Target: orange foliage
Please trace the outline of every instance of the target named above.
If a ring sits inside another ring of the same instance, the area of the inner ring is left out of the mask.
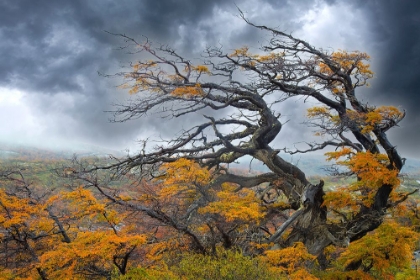
[[[247,46],[244,46],[244,47],[237,49],[236,48],[232,54],[230,54],[230,57],[239,57],[243,56],[247,57],[250,56],[249,49]]]
[[[347,147],[343,147],[333,152],[327,152],[325,153],[327,161],[336,160],[342,157],[349,157],[354,154],[353,150]]]
[[[370,59],[369,55],[365,53],[356,51],[354,52],[349,52],[341,50],[331,54],[332,59],[340,69],[341,71],[352,74],[361,74],[367,79],[372,77],[373,73],[370,69],[370,65],[364,62]],[[323,62],[319,62],[319,68],[320,72],[326,74],[331,75],[335,74],[333,69],[331,69],[328,65]]]
[[[199,85],[198,83],[193,86],[188,86],[178,87],[174,89],[171,93],[173,96],[180,97],[187,97],[202,96],[204,93],[202,89],[200,83]]]
[[[235,192],[236,186],[232,184],[224,183],[221,191],[217,192],[216,197],[217,195],[218,200],[211,202],[205,207],[199,210],[201,214],[202,213],[208,213],[219,214],[225,218],[227,222],[231,222],[236,220],[249,221],[258,221],[264,217],[264,214],[260,206],[260,202],[253,191],[248,189],[243,189],[239,192]]]
[[[269,250],[265,251],[264,255],[259,257],[264,261],[270,264],[272,270],[275,271],[287,274],[292,279],[319,279],[309,274],[305,268],[305,264],[315,260],[314,256],[308,253],[304,244],[300,242],[294,244],[294,246],[282,249],[273,250]],[[298,278],[302,276],[305,276],[305,278]]]
[[[368,133],[372,131],[377,127],[378,127],[382,124],[387,121],[395,121],[402,117],[403,113],[397,108],[393,106],[382,106],[372,110],[367,113],[363,113],[357,112],[350,110],[348,110],[347,114],[353,122],[354,122],[358,125],[363,133]]]
[[[364,62],[370,59],[368,54],[356,51],[354,52],[349,52],[341,50],[334,52],[330,55],[330,57],[333,63],[329,62],[321,61],[318,64],[318,69],[321,74],[330,77],[338,77],[339,70],[347,75],[352,75],[357,77],[357,83],[352,86],[368,86],[367,80],[373,78],[373,73],[370,69],[370,65]],[[346,86],[338,79],[330,82],[327,86],[331,93],[335,95],[342,95],[347,91]]]
[[[209,74],[211,73],[207,66],[203,65],[197,65],[199,66],[194,66],[193,65],[192,70],[196,71],[200,73],[204,73]]]
[[[163,164],[160,170],[165,173],[157,179],[163,180],[165,186],[169,186],[174,185],[178,187],[184,187],[189,186],[192,184],[199,186],[202,186],[209,183],[211,178],[210,172],[205,168],[200,167],[198,163],[184,158],[180,158],[173,162]]]
[[[362,152],[354,153],[352,149],[348,148],[342,148],[333,152],[326,152],[327,160],[337,160],[337,164],[347,167],[353,174],[357,175],[358,180],[347,187],[338,188],[337,190],[329,192],[325,195],[324,201],[324,205],[333,209],[339,210],[344,213],[344,209],[349,209],[353,212],[357,211],[362,203],[367,206],[371,205],[375,194],[378,188],[386,184],[396,188],[401,183],[398,177],[399,171],[396,169],[389,168],[389,160],[386,154],[375,154],[368,152]],[[342,157],[348,157],[344,160],[338,160]]]
[[[354,111],[354,110],[347,109],[346,114],[350,121],[352,121],[352,125],[358,126],[362,133],[367,134],[371,132],[376,128],[380,127],[390,121],[397,121],[403,117],[404,113],[397,108],[393,106],[381,106],[370,111],[366,113]],[[340,125],[341,121],[340,117],[329,108],[324,106],[316,106],[307,109],[307,114],[308,118],[315,119],[320,119],[328,123],[336,126]]]
[[[330,110],[329,108],[324,106],[320,107],[319,106],[315,106],[307,109],[307,116],[311,118],[316,117],[322,115],[331,116],[330,114]]]
[[[45,210],[46,205],[33,201],[29,198],[20,198],[16,196],[12,196],[7,194],[4,189],[0,189],[0,226],[3,228],[14,231],[23,228],[27,231],[33,231],[37,233],[50,230],[54,227],[52,221],[47,218],[47,214]]]
[[[145,243],[146,239],[143,235],[121,236],[117,235],[111,230],[98,230],[83,232],[78,232],[73,242],[69,243],[61,243],[54,249],[43,254],[40,259],[40,264],[50,277],[65,279],[85,279],[86,272],[90,270],[99,272],[102,271],[112,271],[114,268],[114,260],[125,257],[128,252],[132,251],[135,247]]]
[[[356,213],[360,208],[360,201],[358,201],[358,196],[348,191],[348,190],[345,186],[334,191],[327,192],[324,196],[324,200],[323,205],[327,207],[332,210],[338,211],[343,214],[352,213]]]
[[[162,186],[157,192],[161,200],[162,199],[177,199],[180,204],[187,204],[198,195],[198,190],[202,188],[210,182],[211,176],[210,172],[206,169],[202,168],[198,164],[191,160],[182,158],[172,162],[163,164],[160,169],[164,174],[156,179],[162,182]]]
[[[348,160],[339,162],[341,164],[348,167],[353,173],[357,175],[360,180],[356,184],[360,186],[365,186],[371,189],[376,189],[385,184],[395,187],[399,185],[400,181],[398,177],[398,170],[388,168],[389,162],[387,155],[383,154],[375,154],[368,152],[359,152]]]
[[[121,264],[120,271],[125,271],[125,263],[132,251],[138,246],[146,243],[146,235],[136,233],[136,229],[130,225],[125,224],[127,215],[119,212],[115,209],[108,209],[107,205],[100,201],[88,190],[79,187],[73,191],[50,196],[44,201],[23,195],[11,194],[0,188],[0,228],[2,232],[1,238],[7,238],[7,247],[9,251],[3,252],[6,256],[6,263],[13,263],[13,267],[2,270],[0,265],[0,277],[6,277],[7,273],[23,277],[36,278],[41,274],[49,279],[86,279],[86,275],[110,275],[117,264]],[[28,189],[28,195],[35,191]],[[16,250],[17,254],[11,254]]]
[[[281,53],[272,52],[266,55],[257,55],[256,58],[259,62],[274,62],[280,58],[284,57],[283,56],[283,54]]]
[[[392,274],[391,267],[402,269],[410,266],[412,257],[412,252],[419,237],[419,234],[406,227],[402,227],[397,223],[390,221],[384,223],[374,232],[367,235],[361,239],[351,243],[348,249],[342,253],[338,260],[341,263],[345,266],[355,262],[362,261],[362,268],[370,267],[382,277],[390,279]]]

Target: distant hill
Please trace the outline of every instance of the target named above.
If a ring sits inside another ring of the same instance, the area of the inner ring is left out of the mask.
[[[308,154],[294,155],[292,156],[287,154],[280,155],[285,159],[291,161],[295,165],[302,169],[308,176],[321,175],[328,175],[326,168],[330,167],[334,163],[330,162],[327,162],[324,155],[316,154]],[[401,172],[402,173],[410,175],[420,175],[420,160],[412,158],[407,158],[404,166]]]
[[[420,173],[420,161],[419,159],[407,158],[407,159],[404,166],[402,170],[402,173],[412,174],[415,175],[419,175]]]
[[[326,176],[330,175],[327,169],[332,166],[334,162],[329,162],[325,160],[325,156],[321,154],[297,154],[293,155],[287,154],[279,154],[283,159],[287,160],[305,172],[309,176]],[[402,170],[403,174],[420,176],[420,159],[408,158]],[[258,165],[254,162],[251,169],[257,171],[267,171],[268,169],[263,165]],[[244,168],[249,169],[249,165],[240,163],[238,166],[240,168]]]
[[[109,155],[120,156],[125,155],[121,152],[99,147],[97,147],[90,145],[85,145],[67,149],[48,149],[29,146],[21,145],[14,145],[10,144],[0,143],[0,159],[6,160],[9,159],[17,159],[40,160],[44,159],[49,160],[68,159],[76,155],[80,157],[88,157],[92,156],[101,157],[105,157]]]
[[[50,159],[69,159],[75,154],[80,157],[88,157],[92,156],[101,157],[105,157],[109,155],[120,156],[125,156],[123,152],[106,149],[89,145],[81,146],[73,149],[61,150],[55,150],[42,149],[33,147],[5,144],[0,143],[0,159],[6,160],[19,158],[22,159],[35,160]],[[293,155],[287,154],[281,154],[279,155],[301,169],[309,176],[328,176],[329,174],[327,170],[333,163],[325,161],[325,156],[320,154],[297,154]],[[420,159],[408,158],[402,171],[403,174],[420,176]],[[251,170],[261,172],[269,170],[263,165],[254,160],[251,164]],[[239,164],[232,164],[231,167],[249,170],[250,166],[249,163],[244,163],[240,162]]]

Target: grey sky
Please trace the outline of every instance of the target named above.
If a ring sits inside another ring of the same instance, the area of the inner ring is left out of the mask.
[[[416,147],[420,140],[420,93],[420,2],[415,0],[329,1],[314,0],[296,1],[268,0],[218,1],[174,0],[102,0],[49,0],[2,0],[0,4],[0,115],[2,126],[0,140],[41,145],[45,147],[63,147],[67,145],[95,145],[120,150],[135,146],[135,141],[145,136],[171,135],[188,123],[188,119],[176,124],[163,123],[158,119],[152,118],[120,124],[110,123],[107,111],[112,109],[111,104],[128,98],[128,93],[114,88],[120,81],[99,76],[97,71],[108,74],[118,72],[121,66],[136,58],[115,49],[125,42],[104,32],[124,33],[137,39],[144,35],[154,41],[170,45],[186,55],[197,58],[206,46],[220,44],[228,51],[246,44],[257,49],[268,35],[246,25],[239,17],[235,4],[241,8],[252,21],[285,30],[308,41],[313,45],[325,48],[367,51],[371,56],[375,77],[370,88],[365,91],[367,101],[376,104],[392,104],[407,109],[407,118],[392,138],[407,156],[420,156],[420,150]],[[284,109],[283,115],[290,120],[285,127],[286,132],[282,144],[292,145],[311,133],[297,125],[304,113],[297,104]]]

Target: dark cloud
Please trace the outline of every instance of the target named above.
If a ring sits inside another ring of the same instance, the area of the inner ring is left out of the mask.
[[[420,2],[416,1],[366,1],[365,8],[366,17],[370,22],[371,29],[369,34],[371,37],[371,43],[377,51],[379,64],[377,76],[380,95],[386,99],[390,99],[401,102],[406,106],[410,107],[416,103],[411,101],[420,101],[420,96],[417,92],[420,85],[420,66]],[[400,94],[408,98],[401,98]]]
[[[76,0],[34,1],[28,0],[0,1],[0,87],[20,90],[26,93],[24,101],[45,128],[47,134],[54,134],[65,138],[105,145],[122,145],[148,134],[170,134],[196,119],[186,119],[172,125],[153,117],[123,124],[114,124],[107,122],[110,115],[104,112],[112,109],[111,104],[121,102],[126,96],[114,87],[121,82],[117,79],[107,79],[98,75],[97,71],[108,74],[118,72],[121,66],[134,58],[114,49],[125,43],[121,39],[104,32],[123,33],[135,38],[145,35],[155,42],[173,45],[184,55],[197,57],[203,48],[210,45],[222,44],[227,51],[235,47],[246,45],[257,48],[266,40],[268,35],[246,25],[238,17],[237,4],[252,22],[272,26],[290,32],[298,31],[305,23],[304,16],[313,9],[321,7],[324,2],[312,0],[303,1],[271,0],[260,1],[246,0],[241,1],[147,0],[94,1]],[[416,109],[420,96],[416,91],[419,86],[420,27],[419,16],[420,8],[416,1],[355,1],[350,4],[346,1],[326,0],[327,5],[351,5],[348,12],[357,10],[366,17],[357,20],[368,22],[366,30],[357,30],[359,39],[371,51],[377,65],[377,78],[374,84],[372,100],[404,105],[408,112],[407,127],[420,124],[420,111]],[[341,22],[351,30],[354,22]],[[416,131],[411,138],[420,141],[420,135]],[[159,132],[157,126],[165,126],[164,132]],[[353,37],[349,37],[346,43],[351,41]],[[338,26],[329,26],[331,30]]]
[[[98,143],[113,143],[122,138],[134,138],[142,131],[149,130],[153,120],[135,124],[115,125],[108,122],[108,115],[103,112],[111,109],[110,105],[117,99],[113,85],[118,84],[97,76],[97,71],[112,73],[117,71],[123,56],[122,52],[112,51],[123,42],[104,32],[104,30],[136,36],[143,34],[158,40],[170,41],[177,37],[177,28],[182,24],[195,26],[206,15],[211,15],[212,8],[218,2],[182,1],[118,1],[89,1],[20,1],[10,2],[3,1],[0,7],[1,44],[0,50],[3,55],[0,67],[0,86],[16,87],[31,93],[29,97],[33,112],[40,115],[49,133],[58,134],[66,138],[84,135],[90,141],[94,140]]]
[[[420,1],[399,1],[385,0],[383,1],[355,1],[354,8],[362,9],[365,15],[365,20],[369,21],[369,29],[366,36],[373,52],[372,57],[376,64],[374,86],[370,91],[376,104],[381,104],[401,106],[407,111],[406,119],[401,123],[401,127],[392,137],[408,155],[420,155],[417,148],[420,138],[420,111],[418,107],[420,103],[420,24]]]
[[[81,91],[76,76],[80,73],[96,73],[93,68],[108,68],[116,57],[116,53],[110,53],[110,49],[117,46],[117,40],[108,34],[104,30],[117,33],[124,33],[135,37],[141,35],[152,36],[155,40],[170,42],[179,36],[177,29],[181,24],[189,26],[197,25],[198,21],[212,14],[213,7],[225,1],[117,1],[53,1],[28,1],[2,1],[0,8],[1,43],[0,49],[3,55],[0,67],[0,84],[9,84],[14,81],[21,86],[24,82],[31,88],[45,93],[49,91],[54,92],[62,90]]]

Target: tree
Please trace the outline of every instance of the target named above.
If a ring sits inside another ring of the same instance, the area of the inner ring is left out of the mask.
[[[79,187],[69,191],[59,191],[31,182],[25,175],[29,168],[23,168],[14,167],[0,169],[0,238],[1,250],[0,275],[1,279],[84,279],[109,279],[114,270],[123,275],[126,273],[134,250],[145,242],[146,236],[137,234],[138,230],[132,222],[130,226],[122,226],[129,221],[128,213],[114,207],[110,210],[106,204],[95,198],[91,191]]]
[[[358,89],[367,85],[373,74],[368,65],[369,56],[364,52],[330,51],[317,48],[305,41],[278,30],[253,24],[243,17],[249,25],[272,34],[271,40],[254,55],[246,46],[227,54],[220,48],[206,48],[202,63],[194,63],[167,46],[155,46],[147,39],[142,43],[121,34],[133,52],[142,54],[143,59],[132,63],[129,71],[118,73],[125,80],[121,87],[128,89],[136,98],[127,104],[119,104],[115,112],[115,121],[123,122],[139,118],[151,113],[174,119],[190,115],[196,118],[201,113],[202,123],[187,129],[151,149],[149,141],[143,141],[143,151],[106,166],[85,168],[76,174],[95,187],[112,202],[142,212],[186,238],[185,244],[202,253],[214,251],[217,244],[222,244],[226,248],[239,245],[243,250],[254,250],[253,244],[288,247],[300,242],[325,266],[324,249],[330,245],[345,247],[379,227],[383,222],[388,209],[405,200],[408,194],[392,195],[399,183],[398,175],[405,162],[386,134],[406,116],[404,112],[393,106],[376,107],[362,102],[358,95]],[[307,149],[290,149],[273,146],[273,141],[281,135],[283,125],[279,119],[280,113],[276,112],[276,105],[289,99],[311,100],[320,104],[308,110],[308,125],[316,128],[320,142],[308,142]],[[305,153],[327,149],[327,158],[342,166],[334,170],[338,174],[354,178],[354,183],[325,194],[322,182],[311,182],[303,171],[283,158],[281,152],[293,153]],[[115,177],[139,175],[135,180],[147,180],[153,187],[135,194],[123,199],[86,178],[87,174],[105,169],[114,171]],[[254,175],[239,175],[230,169],[229,164],[249,158],[266,166],[271,171]]]
[[[60,231],[64,226],[57,218],[49,206],[50,202],[46,201],[40,193],[40,191],[31,186],[31,183],[27,181],[21,170],[8,170],[0,171],[0,180],[2,187],[0,191],[0,242],[4,248],[0,254],[2,257],[2,263],[0,267],[0,273],[3,278],[8,278],[7,274],[13,275],[17,271],[23,270],[27,276],[35,277],[39,276],[43,279],[48,279],[44,269],[40,267],[39,262],[40,253],[48,246],[48,240],[53,239],[58,240],[60,235],[65,241],[68,237],[65,231]]]

